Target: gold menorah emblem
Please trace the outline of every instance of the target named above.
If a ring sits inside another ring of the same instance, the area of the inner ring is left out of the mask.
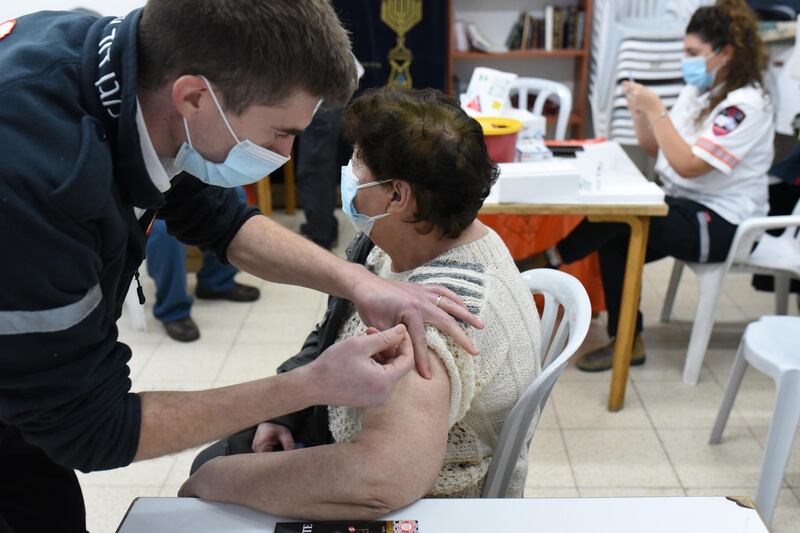
[[[412,79],[410,69],[413,57],[412,53],[405,45],[405,36],[422,18],[422,0],[382,0],[381,9],[381,20],[397,34],[397,45],[389,51],[388,57],[391,68],[388,84],[408,88],[412,88]]]

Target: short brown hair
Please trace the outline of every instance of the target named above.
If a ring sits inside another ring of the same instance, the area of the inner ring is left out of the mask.
[[[424,222],[428,224],[427,232],[439,229],[444,237],[456,238],[473,222],[498,175],[498,166],[488,157],[481,125],[465,113],[456,100],[433,89],[415,90],[392,88],[380,88],[366,93],[354,101],[345,113],[344,132],[347,139],[354,144],[357,154],[377,180],[399,179],[410,183],[415,197],[417,210],[411,223]]]
[[[226,109],[238,115],[252,105],[275,105],[299,90],[304,90],[314,96],[322,97],[328,106],[345,105],[350,98],[357,84],[357,75],[349,38],[328,0],[149,0],[145,6],[139,26],[139,84],[144,88],[157,89],[170,79],[185,75],[204,75],[219,89]]]

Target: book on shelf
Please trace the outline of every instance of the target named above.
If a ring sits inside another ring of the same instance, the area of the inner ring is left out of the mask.
[[[586,19],[586,15],[583,10],[579,10],[577,14],[576,33],[576,48],[580,49],[584,49],[584,39]]]
[[[522,25],[519,20],[524,17],[524,13],[520,13],[520,17],[514,25],[513,24],[505,42],[507,48],[511,50],[520,48],[521,42]]]
[[[564,48],[564,27],[565,22],[564,11],[559,7],[554,8],[553,21],[553,28],[552,47],[556,50]]]
[[[530,47],[528,45],[531,32],[531,23],[532,19],[528,13],[521,14],[522,24],[522,30],[520,42],[520,49],[526,49]]]
[[[520,13],[517,19],[510,29],[505,42],[506,46],[509,50],[554,50],[567,49],[571,50],[582,49],[584,44],[585,12],[577,6],[565,8],[548,5],[543,10],[535,11],[524,11]]]
[[[545,50],[549,51],[553,50],[554,22],[554,8],[551,4],[545,7]]]

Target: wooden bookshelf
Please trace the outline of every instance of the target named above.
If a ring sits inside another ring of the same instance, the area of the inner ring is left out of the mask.
[[[569,137],[577,139],[583,138],[588,114],[588,90],[590,43],[592,31],[592,0],[575,0],[575,4],[583,10],[585,14],[583,49],[561,49],[549,50],[537,49],[511,50],[505,53],[495,54],[474,51],[458,52],[454,50],[454,30],[458,0],[448,0],[449,18],[448,65],[448,89],[451,95],[456,91],[453,81],[456,62],[461,60],[486,61],[485,66],[491,66],[491,61],[504,60],[573,60],[573,108],[569,118]],[[530,0],[531,8],[547,6],[548,0]],[[548,123],[555,123],[555,117],[548,117]],[[501,5],[502,1],[492,2],[493,6]]]

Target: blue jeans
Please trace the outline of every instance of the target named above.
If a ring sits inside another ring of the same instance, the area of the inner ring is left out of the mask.
[[[155,220],[146,245],[146,259],[148,273],[156,284],[156,302],[153,309],[154,316],[163,323],[179,320],[190,316],[193,300],[187,290],[185,263],[186,250],[184,245],[173,236],[167,233],[165,221]],[[234,277],[238,271],[237,267],[220,263],[213,255],[204,252],[202,268],[197,272],[197,286],[207,290],[217,292],[225,291],[234,287]],[[247,196],[242,188],[236,189],[243,202]]]

